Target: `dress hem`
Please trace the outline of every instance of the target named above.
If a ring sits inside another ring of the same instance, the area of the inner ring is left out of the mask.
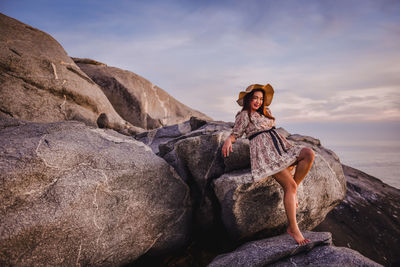
[[[294,160],[288,162],[290,163],[289,165],[285,164],[285,166],[271,172],[269,172],[261,177],[259,177],[257,178],[252,175],[255,182],[256,181],[264,178],[271,177],[275,174],[293,165],[298,159],[299,155],[301,151],[304,147],[301,147],[296,154],[296,156]]]

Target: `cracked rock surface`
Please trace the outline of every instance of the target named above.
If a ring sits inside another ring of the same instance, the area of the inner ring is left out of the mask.
[[[153,153],[149,147],[140,142],[111,130],[92,128],[78,122],[33,123],[0,117],[0,202],[3,206],[0,210],[0,265],[27,265],[119,265],[133,261],[146,252],[155,255],[179,248],[187,243],[191,214],[191,204],[188,187],[171,166]]]

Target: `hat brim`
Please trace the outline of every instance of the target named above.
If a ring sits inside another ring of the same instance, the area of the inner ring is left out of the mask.
[[[263,85],[257,84],[253,84],[246,88],[246,90],[239,93],[239,97],[237,101],[237,103],[241,106],[245,105],[244,104],[244,96],[256,89],[262,89],[264,92],[264,107],[270,105],[272,101],[274,93],[274,91],[273,87],[269,84]]]

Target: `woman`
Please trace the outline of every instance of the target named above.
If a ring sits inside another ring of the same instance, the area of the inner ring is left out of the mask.
[[[314,151],[308,148],[293,145],[282,136],[275,130],[275,118],[271,115],[271,111],[268,107],[272,100],[274,91],[271,85],[252,84],[244,91],[240,92],[237,103],[244,108],[236,115],[235,123],[231,134],[225,141],[222,149],[222,153],[225,158],[232,151],[232,144],[245,133],[250,142],[250,148],[251,168],[252,176],[256,180],[273,175],[274,179],[283,187],[284,193],[284,205],[289,224],[287,231],[296,241],[299,245],[303,245],[311,241],[304,238],[297,224],[296,218],[297,196],[297,187],[309,171],[312,165],[314,158]],[[297,164],[294,177],[292,177],[290,170]]]

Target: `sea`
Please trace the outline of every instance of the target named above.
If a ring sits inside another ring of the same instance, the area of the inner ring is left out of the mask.
[[[282,127],[290,133],[295,134],[307,135],[320,140],[322,146],[335,152],[338,156],[341,163],[357,169],[377,178],[385,183],[400,190],[400,122],[391,122],[383,123],[379,123],[290,123],[284,124]]]
[[[370,145],[366,144],[361,146],[362,145],[335,145],[325,146],[334,151],[339,156],[341,163],[355,168],[375,177],[387,184],[400,189],[400,146],[386,145]]]

